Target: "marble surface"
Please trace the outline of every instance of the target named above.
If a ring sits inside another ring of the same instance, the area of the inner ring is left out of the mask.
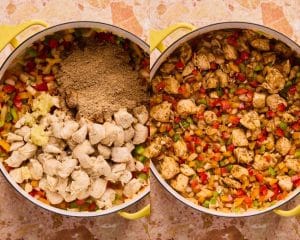
[[[132,240],[195,240],[218,239],[239,240],[245,239],[266,240],[294,240],[300,238],[300,217],[290,218],[282,218],[272,213],[264,214],[259,216],[240,219],[219,218],[200,213],[185,206],[164,190],[154,178],[151,182],[151,196],[152,212],[151,217],[135,221],[127,221],[115,214],[99,218],[70,218],[53,214],[34,206],[15,192],[2,176],[0,176],[0,239],[14,240],[19,239],[29,240],[44,239],[65,239]],[[248,21],[267,25],[280,31],[300,43],[300,0],[294,0],[178,0],[126,0],[120,1],[100,0],[0,0],[0,24],[16,24],[31,19],[41,19],[52,25],[68,21],[81,20],[92,20],[115,24],[129,30],[148,42],[148,31],[150,27],[160,29],[178,22],[189,22],[198,27],[221,21]],[[22,41],[42,28],[33,27],[19,35],[18,39]],[[183,29],[176,32],[166,39],[166,45],[170,44],[176,39],[186,33]],[[9,45],[0,54],[0,65],[12,49]],[[133,211],[144,206],[149,199],[145,199],[127,210]],[[300,203],[299,197],[286,205],[285,208],[290,208]],[[160,53],[156,51],[150,56],[153,61]]]

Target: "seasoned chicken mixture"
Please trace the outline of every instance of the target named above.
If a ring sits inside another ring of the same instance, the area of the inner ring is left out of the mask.
[[[149,73],[149,62],[146,54],[136,45],[127,40],[108,32],[96,31],[92,29],[76,29],[56,33],[34,43],[3,76],[4,84],[0,85],[1,102],[0,125],[0,145],[1,161],[13,179],[31,196],[45,203],[62,209],[74,211],[100,211],[121,204],[138,196],[149,184],[149,159],[143,155],[144,147],[149,135],[147,124],[149,117],[149,112],[146,106],[139,103],[129,105],[133,107],[121,107],[103,116],[100,123],[95,121],[94,117],[84,117],[74,111],[71,102],[77,100],[69,98],[66,103],[59,93],[60,82],[56,80],[62,63],[71,50],[85,47],[85,41],[92,42],[106,48],[115,47],[121,48],[131,56],[131,62],[125,63],[132,67],[146,84]],[[89,110],[96,114],[104,112],[96,105],[89,105]],[[115,101],[118,101],[118,94],[115,92]]]
[[[227,212],[244,212],[251,208],[261,209],[267,207],[284,198],[300,185],[300,59],[287,45],[260,33],[249,30],[239,30],[234,29],[212,32],[196,38],[178,48],[161,66],[151,81],[152,88],[150,104],[150,129],[151,141],[145,151],[155,164],[161,175],[170,185],[184,197],[201,206]]]

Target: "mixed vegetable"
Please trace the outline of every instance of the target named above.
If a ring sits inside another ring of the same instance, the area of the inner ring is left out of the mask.
[[[196,204],[221,211],[232,212],[242,212],[252,208],[260,209],[267,207],[284,198],[300,185],[300,58],[284,43],[255,31],[232,29],[233,30],[216,31],[200,36],[181,46],[162,64],[152,80],[152,91],[150,103],[150,132],[151,142],[144,151],[144,155],[153,160],[162,177],[177,191],[183,196]]]
[[[32,196],[47,204],[60,208],[75,211],[95,211],[101,209],[106,209],[125,202],[134,197],[148,185],[149,167],[149,159],[141,155],[148,135],[148,129],[144,126],[148,119],[148,112],[145,106],[140,106],[129,111],[122,109],[114,114],[114,123],[97,124],[86,119],[76,120],[74,116],[61,110],[59,105],[62,100],[58,94],[58,84],[56,77],[60,70],[61,62],[76,48],[84,49],[87,41],[92,41],[96,44],[117,44],[127,50],[131,57],[131,63],[135,71],[139,71],[140,78],[147,82],[149,75],[149,57],[136,45],[128,40],[108,32],[92,29],[71,29],[58,32],[37,41],[15,60],[12,66],[7,70],[2,78],[3,84],[0,85],[0,148],[1,162],[13,178]],[[125,160],[122,153],[126,153],[127,158]],[[77,155],[73,152],[78,148]],[[92,165],[87,167],[83,163]],[[87,153],[82,155],[88,148]],[[55,134],[55,124],[57,128]]]

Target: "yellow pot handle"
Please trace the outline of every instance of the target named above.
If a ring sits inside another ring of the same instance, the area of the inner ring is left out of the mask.
[[[197,28],[196,27],[190,24],[186,23],[179,23],[172,25],[165,29],[161,30],[153,30],[155,29],[150,30],[150,52],[151,52],[156,48],[161,52],[163,52],[166,48],[162,42],[166,37],[175,31],[180,28],[184,28],[192,31]]]
[[[45,27],[49,26],[44,22],[39,20],[32,20],[16,25],[0,25],[0,37],[1,35],[0,42],[0,51],[2,51],[6,46],[6,45],[10,43],[15,49],[19,44],[16,38],[17,35],[23,31],[31,26],[36,25],[40,25]]]
[[[298,205],[298,206],[292,209],[287,211],[283,210],[274,210],[274,213],[278,214],[278,215],[286,217],[299,216],[300,214],[300,205]]]
[[[129,213],[121,211],[117,213],[124,218],[131,220],[136,220],[140,218],[145,217],[150,215],[150,204],[147,205],[147,206],[137,212],[133,213]]]

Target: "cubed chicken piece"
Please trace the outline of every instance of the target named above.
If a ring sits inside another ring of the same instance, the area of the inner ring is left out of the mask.
[[[10,174],[11,177],[18,183],[22,183],[26,180],[31,179],[31,175],[29,170],[27,166],[23,166],[19,168],[12,169],[9,174]]]
[[[35,159],[30,159],[30,160],[27,166],[30,172],[31,176],[32,179],[35,180],[40,180],[42,178],[43,174],[43,168],[39,161]]]
[[[94,198],[99,199],[104,193],[106,189],[107,183],[107,181],[103,179],[99,178],[96,179],[91,182],[91,188],[90,195]]]
[[[291,191],[293,186],[293,181],[292,183],[291,177],[290,177],[286,175],[282,176],[277,176],[278,181],[279,179],[278,183],[282,190],[287,191],[287,192]]]
[[[204,119],[207,124],[212,124],[218,119],[216,114],[212,111],[205,111],[204,114]]]
[[[160,165],[161,173],[162,177],[167,180],[172,178],[177,175],[180,171],[179,165],[178,164],[175,160],[175,159],[171,157],[165,156],[163,160]]]
[[[138,123],[134,126],[135,132],[134,137],[132,143],[136,145],[145,142],[148,136],[148,127],[147,127],[140,123]]]
[[[158,156],[160,154],[162,147],[161,141],[160,138],[155,138],[155,139],[151,141],[149,146],[146,147],[144,152],[144,156],[148,158],[152,158]]]
[[[238,58],[238,54],[236,49],[235,47],[228,44],[225,44],[223,47],[224,56],[226,60],[236,60]]]
[[[273,67],[269,67],[268,69],[267,67],[267,74],[265,78],[265,82],[261,85],[266,89],[267,89],[270,94],[278,93],[278,92],[284,88],[285,83],[285,79],[284,77],[279,70]]]
[[[277,158],[281,156],[279,154],[265,153],[262,155],[256,155],[254,159],[253,167],[257,170],[263,171],[269,168],[270,167],[274,167],[279,159]]]
[[[174,152],[177,157],[182,157],[186,155],[187,151],[187,146],[185,142],[183,142],[185,141],[181,139],[179,140],[178,141],[174,143],[173,148],[174,146]]]
[[[180,175],[177,175],[176,179],[172,180],[171,181],[171,185],[176,191],[181,192],[185,192],[186,189],[188,185],[189,178],[183,174],[178,174]]]
[[[148,120],[149,116],[149,114],[147,110],[146,106],[142,105],[137,107],[136,106],[133,110],[133,113],[134,115],[138,120],[141,124],[145,124]]]
[[[183,77],[191,74],[195,68],[194,64],[192,63],[194,62],[189,62],[185,67],[183,70],[182,75]]]
[[[82,191],[87,189],[90,184],[90,179],[88,175],[85,171],[81,170],[77,170],[73,172],[71,176],[73,180],[70,185],[70,192],[76,194],[77,194]]]
[[[259,116],[257,112],[255,111],[251,111],[247,113],[243,115],[244,116],[240,119],[240,123],[245,127],[251,130],[254,130],[260,128],[261,125],[260,122]]]
[[[266,97],[267,96],[263,93],[259,93],[255,92],[253,98],[253,106],[256,108],[261,108],[265,107]]]
[[[282,116],[282,120],[287,123],[290,123],[296,121],[295,117],[291,114],[286,112],[284,112]]]
[[[298,173],[300,172],[300,160],[299,158],[295,158],[294,156],[287,155],[285,158],[284,162],[285,162],[287,167],[292,170]]]
[[[196,196],[200,198],[206,199],[212,197],[213,195],[213,191],[210,190],[205,188],[202,188],[200,192],[198,192]]]
[[[170,94],[178,94],[178,90],[180,86],[179,82],[173,77],[171,76],[168,77],[164,79],[165,86],[164,91]]]
[[[205,77],[204,79],[203,86],[205,89],[213,89],[218,87],[219,85],[219,81],[217,77],[216,78],[213,74],[209,74],[209,72]]]
[[[250,42],[251,46],[261,51],[269,51],[270,49],[269,39],[259,38],[260,39],[255,39]]]
[[[277,140],[276,145],[276,149],[281,155],[285,155],[288,154],[289,150],[291,149],[291,145],[290,141],[286,138],[285,137],[281,137],[281,138]]]
[[[128,113],[126,108],[122,108],[117,111],[119,112],[114,113],[114,119],[117,125],[118,125],[125,129],[129,127],[130,127],[134,120],[133,116],[129,113]]]
[[[249,144],[244,131],[242,129],[236,128],[238,129],[233,129],[232,134],[232,141],[235,147],[236,146],[242,147],[244,146],[248,146],[248,144]]]
[[[67,178],[73,171],[77,165],[77,160],[70,157],[64,157],[62,162],[61,163],[58,167],[57,174],[59,176],[62,178]]]
[[[285,99],[281,97],[277,94],[271,94],[273,95],[269,95],[266,99],[267,106],[272,110],[275,111],[277,111],[279,103],[280,104],[285,104],[283,105],[287,106],[287,103]]]
[[[210,63],[206,55],[201,53],[199,54],[195,54],[192,60],[193,64],[198,67],[198,69],[202,70],[206,70],[210,69]]]
[[[175,65],[174,63],[166,62],[160,67],[160,72],[167,74],[169,74],[175,69]]]
[[[265,141],[264,140],[262,144],[265,145],[266,149],[269,150],[273,150],[275,146],[275,143],[274,136],[270,133]]]
[[[142,185],[141,181],[139,179],[133,178],[130,182],[125,185],[124,190],[123,192],[126,197],[131,198],[141,189]]]
[[[24,161],[32,157],[33,157],[37,150],[37,146],[33,144],[29,143],[26,143],[24,146],[20,147],[17,151],[13,151],[10,157],[5,160],[6,163],[11,167],[19,167],[22,163]]]
[[[228,177],[226,177],[222,179],[225,184],[229,187],[237,189],[241,188],[242,186],[240,182],[236,180],[232,179]]]
[[[217,69],[215,72],[216,76],[219,78],[220,86],[223,87],[227,87],[228,85],[229,78],[227,74],[228,73],[223,72],[221,69]]]
[[[270,64],[273,65],[275,63],[276,59],[276,54],[272,52],[265,52],[267,53],[263,53],[263,61],[264,65]]]
[[[195,103],[190,99],[182,99],[178,101],[177,106],[177,111],[179,115],[184,115],[195,114],[198,110],[198,109]]]
[[[171,112],[171,108],[172,104],[166,101],[164,101],[164,102],[153,107],[152,108],[150,111],[150,116],[156,120],[162,122],[169,122],[169,120]]]
[[[180,167],[181,174],[182,173],[187,176],[191,176],[195,174],[196,174],[194,170],[186,164],[181,164]]]
[[[128,162],[129,161],[133,158],[131,154],[131,153],[127,147],[113,147],[112,149],[111,160],[118,163]]]
[[[254,160],[254,152],[247,149],[248,148],[243,148],[239,147],[235,149],[234,148],[234,153],[239,163],[249,164],[250,163]]]
[[[243,176],[248,176],[249,174],[247,169],[239,165],[233,165],[231,171],[232,176],[237,179],[242,179]]]

